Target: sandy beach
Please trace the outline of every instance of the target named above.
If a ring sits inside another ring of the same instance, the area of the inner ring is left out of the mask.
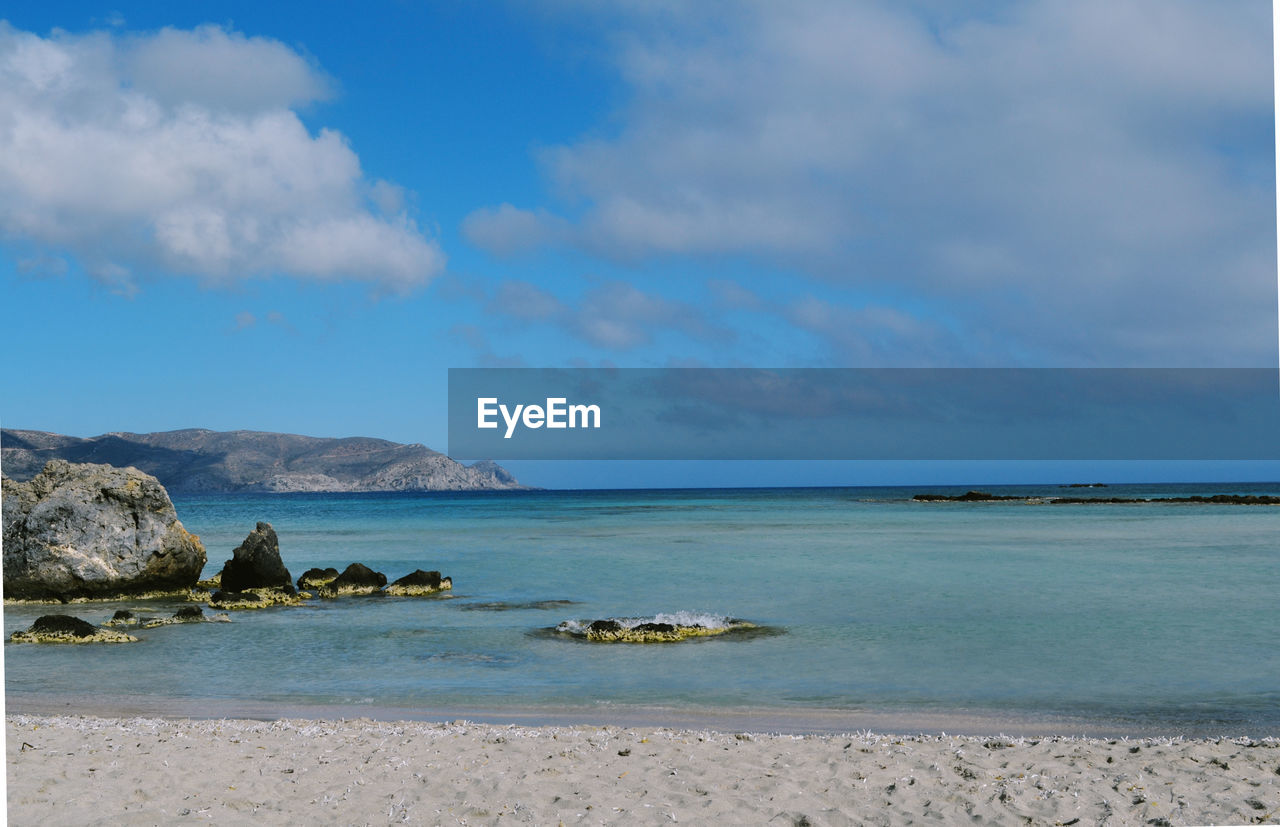
[[[1171,825],[1275,823],[1280,820],[1280,739],[1101,739],[859,734],[845,735],[790,735],[615,727],[499,726],[458,721],[446,723],[298,720],[259,721],[9,715],[7,719],[8,817],[13,824],[158,824],[193,820],[213,823],[472,824],[515,822],[538,824],[885,824],[936,823]]]

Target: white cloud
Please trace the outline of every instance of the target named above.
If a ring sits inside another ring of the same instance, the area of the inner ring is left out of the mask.
[[[505,253],[542,244],[567,244],[620,261],[663,255],[748,256],[826,281],[893,288],[913,301],[941,303],[923,315],[960,314],[962,326],[981,331],[1012,356],[1061,363],[1241,363],[1274,357],[1276,328],[1270,20],[1267,5],[1166,0],[1059,0],[963,7],[826,0],[715,3],[682,6],[633,4],[604,12],[572,7],[611,31],[618,70],[633,94],[607,137],[588,137],[541,154],[549,182],[574,207],[571,221],[538,206],[476,211],[468,221],[468,236],[483,247]],[[1169,335],[1171,318],[1190,325]]]
[[[489,312],[527,323],[553,324],[573,336],[594,346],[614,350],[629,350],[652,343],[657,332],[672,331],[694,339],[728,341],[734,337],[731,332],[708,321],[704,313],[692,305],[642,291],[622,281],[608,281],[590,288],[575,301],[566,302],[533,283],[509,279],[501,283],[485,307]]]
[[[0,22],[0,234],[72,255],[93,275],[129,290],[134,274],[197,276],[212,282],[275,274],[321,280],[360,279],[400,292],[424,283],[443,269],[444,255],[403,211],[404,195],[393,183],[365,181],[359,159],[341,134],[328,129],[312,135],[292,108],[327,96],[332,84],[306,57],[278,42],[205,26],[192,31],[165,29],[150,35],[97,34],[36,36]]]

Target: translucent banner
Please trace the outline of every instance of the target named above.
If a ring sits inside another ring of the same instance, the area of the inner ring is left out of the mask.
[[[449,374],[449,454],[458,459],[829,459],[1038,460],[1280,459],[1280,376],[1275,369],[696,369],[450,369]]]

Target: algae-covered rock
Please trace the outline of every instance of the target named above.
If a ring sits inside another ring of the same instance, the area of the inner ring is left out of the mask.
[[[135,642],[137,638],[123,632],[97,627],[79,618],[67,615],[46,615],[38,618],[26,631],[13,633],[9,639],[16,643],[26,642],[37,643],[67,643],[74,644]]]
[[[195,589],[211,592],[221,589],[221,572],[208,579],[199,580],[196,584]]]
[[[213,593],[209,599],[208,604],[211,608],[228,610],[259,609],[277,605],[290,606],[300,605],[302,599],[290,584],[289,589],[277,588],[263,588],[238,592],[220,591]]]
[[[297,581],[297,588],[301,590],[308,589],[315,589],[328,584],[337,578],[340,573],[336,568],[329,567],[324,569],[318,568],[313,568],[306,571]]]
[[[5,599],[65,602],[88,599],[112,599],[184,592],[194,585],[207,558],[199,538],[185,531],[163,486],[155,478],[136,469],[53,460],[27,483],[3,479],[3,580]]]
[[[653,618],[610,618],[588,621],[574,620],[566,621],[555,627],[555,632],[594,642],[649,643],[676,642],[693,638],[707,637],[759,628],[754,624],[741,619],[706,616],[659,615]]]
[[[450,577],[442,577],[439,571],[426,571],[419,569],[393,582],[384,590],[386,594],[396,596],[427,596],[443,591],[452,589],[452,581]]]
[[[113,627],[116,626],[132,626],[137,625],[141,622],[138,617],[128,610],[117,610],[109,620],[104,623],[105,626]]]
[[[225,563],[220,575],[220,589],[229,592],[237,592],[268,588],[293,589],[291,576],[281,559],[277,535],[270,523],[258,522],[255,528],[233,552],[233,558]]]
[[[325,598],[379,594],[388,581],[384,573],[374,571],[359,563],[352,563],[336,579],[317,589],[318,596]]]
[[[205,616],[200,606],[189,606],[178,610],[172,617],[152,620],[143,624],[142,628],[150,628],[178,624],[212,622],[229,622],[230,618],[225,614],[210,616]]]

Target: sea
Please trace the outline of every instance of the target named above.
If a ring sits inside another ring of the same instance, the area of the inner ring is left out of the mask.
[[[1062,505],[1009,502],[915,502],[913,493],[963,494],[967,488],[909,487],[174,496],[179,517],[209,551],[205,577],[214,574],[259,520],[274,525],[283,559],[295,578],[308,568],[362,563],[394,579],[416,569],[438,570],[453,579],[453,590],[435,598],[354,597],[230,614],[232,622],[166,626],[137,632],[140,642],[122,645],[46,646],[6,642],[42,613],[67,612],[99,624],[120,607],[161,618],[185,604],[169,601],[4,606],[5,698],[9,711],[215,717],[316,717],[474,720],[523,723],[662,724],[757,731],[896,731],[1107,735],[1280,736],[1280,507],[1165,503]],[[658,644],[597,643],[555,630],[602,618],[675,620],[713,625],[734,617],[757,625],[747,632]],[[1280,493],[1280,484],[1161,484],[1082,489],[1054,485],[986,487],[1003,495],[1130,497]]]

